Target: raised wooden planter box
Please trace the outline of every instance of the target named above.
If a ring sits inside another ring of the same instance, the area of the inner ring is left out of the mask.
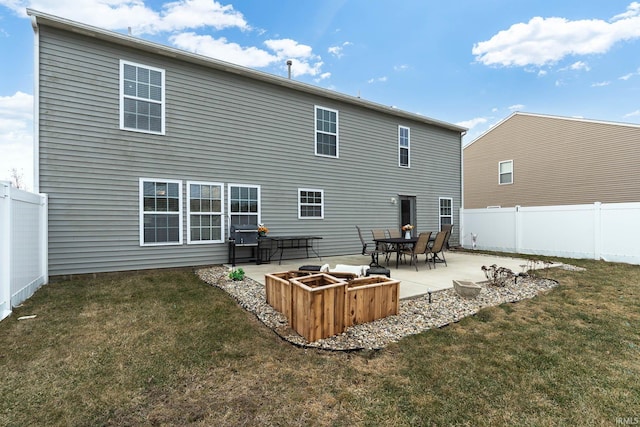
[[[310,342],[325,338],[344,332],[345,328],[345,299],[347,282],[324,273],[320,273],[291,279],[291,314],[290,327]]]
[[[265,274],[265,283],[266,301],[276,310],[283,314],[287,319],[290,325],[292,320],[291,313],[291,287],[290,280],[296,278],[312,275],[314,272],[306,271],[286,271],[284,272]]]
[[[383,276],[371,276],[362,278],[355,279],[349,282],[346,291],[346,314],[345,323],[347,327],[350,326],[369,322],[392,315],[398,314],[399,310],[399,297],[400,281],[396,280],[392,280]]]

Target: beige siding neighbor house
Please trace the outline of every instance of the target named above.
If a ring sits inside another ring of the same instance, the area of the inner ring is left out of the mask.
[[[493,207],[570,205],[574,204],[640,202],[640,125],[516,112],[463,148],[463,204],[466,209]]]

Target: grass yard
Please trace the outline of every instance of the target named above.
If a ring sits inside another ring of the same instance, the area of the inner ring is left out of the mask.
[[[283,341],[235,303],[225,292],[202,283],[192,272],[175,271],[109,275],[50,284],[42,288],[0,325],[0,426],[171,425],[301,425],[369,426],[449,425],[492,426],[619,425],[640,419],[640,266],[571,259],[570,264],[588,268],[582,272],[551,269],[547,275],[561,282],[559,288],[531,300],[490,308],[450,326],[409,337],[380,351],[346,353],[299,349]],[[33,320],[16,320],[24,315],[38,315]]]

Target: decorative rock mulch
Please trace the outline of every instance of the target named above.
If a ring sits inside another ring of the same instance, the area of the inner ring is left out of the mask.
[[[452,288],[432,293],[430,304],[428,295],[400,301],[400,311],[398,315],[391,316],[368,323],[349,327],[344,333],[325,339],[309,342],[289,327],[285,316],[272,308],[266,301],[264,286],[248,277],[241,281],[233,281],[228,278],[229,270],[223,266],[197,270],[198,276],[205,282],[218,287],[230,294],[245,309],[255,314],[257,318],[283,338],[291,343],[299,346],[331,350],[350,350],[379,349],[406,336],[419,333],[430,329],[444,326],[476,313],[482,308],[535,297],[538,293],[547,291],[558,285],[556,281],[532,277],[518,278],[517,283],[510,283],[503,287],[490,286],[481,282],[482,290],[476,298],[461,298]]]

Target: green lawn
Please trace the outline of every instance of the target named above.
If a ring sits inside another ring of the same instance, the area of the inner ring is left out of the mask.
[[[583,260],[567,261],[588,269],[582,273],[551,269],[547,275],[561,282],[557,289],[533,299],[487,309],[454,325],[412,336],[379,351],[341,353],[304,349],[288,344],[237,305],[225,292],[203,283],[190,271],[176,271],[110,275],[50,284],[42,288],[0,325],[0,426],[66,425],[330,425],[345,426],[462,425],[477,426],[614,425],[640,418],[640,267]],[[38,315],[34,320],[16,320],[23,315]]]

